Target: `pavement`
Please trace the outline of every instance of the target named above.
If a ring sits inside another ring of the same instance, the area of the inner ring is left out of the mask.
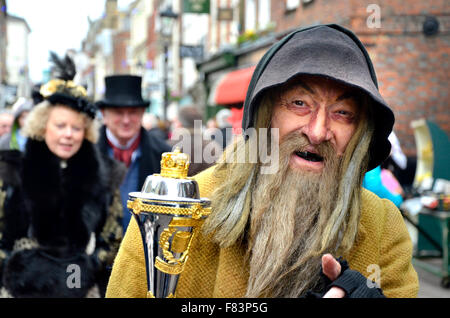
[[[419,281],[419,287],[418,298],[450,298],[450,288],[445,288],[441,286],[442,277],[439,272],[443,268],[442,263],[442,258],[438,257],[434,257],[432,258],[420,258],[418,263],[413,261],[414,267],[418,275]],[[414,251],[416,251],[417,243],[418,232],[416,228],[409,222],[405,220],[405,223],[411,238],[414,247]],[[417,223],[417,219],[412,219]]]
[[[415,265],[414,268],[415,268],[419,278],[419,287],[418,298],[450,298],[450,288],[443,288],[441,285],[441,277],[434,273],[431,273],[430,271],[423,268],[421,266]],[[431,259],[429,260],[423,260],[421,261],[431,265],[436,266],[436,268],[441,268],[442,263],[442,259]]]

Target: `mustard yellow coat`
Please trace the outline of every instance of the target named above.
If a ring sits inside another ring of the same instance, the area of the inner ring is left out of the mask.
[[[416,297],[418,292],[418,276],[411,263],[412,251],[412,243],[400,212],[390,201],[380,198],[367,190],[363,190],[362,197],[362,212],[359,231],[359,239],[348,255],[344,255],[351,268],[358,271],[365,276],[373,278],[374,264],[378,266],[381,270],[380,282],[382,290],[387,297]],[[206,298],[210,297],[225,298],[233,298],[242,297],[245,293],[247,284],[248,270],[244,263],[243,258],[245,251],[239,244],[225,249],[221,249],[205,237],[200,234],[194,238],[184,272],[180,276],[176,294],[177,298]],[[147,289],[143,245],[136,221],[132,218],[116,258],[114,264],[107,290],[106,297],[146,297]],[[220,181],[212,176],[213,166],[195,177],[199,185],[201,197],[209,197],[212,192]]]

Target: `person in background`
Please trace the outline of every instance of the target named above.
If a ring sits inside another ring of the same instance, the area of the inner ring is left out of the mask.
[[[157,126],[157,120],[155,115],[151,113],[147,112],[145,112],[142,118],[142,127],[146,129],[147,131]]]
[[[363,182],[363,187],[371,191],[380,197],[390,200],[398,207],[400,207],[404,200],[404,192],[402,187],[395,176],[394,169],[392,171],[388,168],[389,162],[393,162],[395,166],[402,170],[406,169],[407,159],[402,150],[399,141],[394,132],[391,132],[388,138],[391,144],[391,151],[389,156],[383,164],[367,172],[364,177]]]
[[[392,174],[391,180],[394,177],[396,181],[402,188],[402,194],[405,199],[413,195],[414,191],[414,187],[413,184],[415,176],[416,166],[416,156],[406,156],[401,147],[400,141],[397,136],[393,131],[389,137],[392,147],[391,153],[389,157],[381,166],[383,173],[389,174],[388,173]]]
[[[141,77],[132,75],[114,75],[105,77],[105,97],[96,103],[102,113],[104,125],[100,128],[100,135],[98,146],[101,152],[124,163],[128,169],[120,189],[123,211],[120,222],[124,234],[126,230],[132,214],[127,209],[128,192],[140,191],[148,175],[160,172],[160,162],[162,153],[170,151],[171,147],[163,140],[150,134],[142,125],[143,114],[151,102],[143,100],[141,93]]]
[[[231,111],[230,110],[225,108],[225,109],[220,110],[216,115],[216,119],[217,125],[221,133],[222,139],[222,148],[224,149],[232,142],[233,136],[232,130],[232,126],[229,120],[229,119],[231,115]]]
[[[214,117],[209,119],[208,118],[205,129],[217,129],[218,127],[216,119]]]
[[[98,138],[99,122],[95,119],[97,110],[86,98],[86,90],[72,81],[75,74],[74,62],[67,55],[63,60],[51,52],[53,79],[43,86],[41,90],[44,101],[34,107],[29,114],[22,130],[27,139],[24,151],[13,148],[0,151],[0,208],[0,247],[1,297],[37,297],[41,298],[90,297],[100,297],[104,294],[109,273],[107,267],[111,267],[118,248],[118,242],[111,226],[118,209],[122,210],[118,196],[118,188],[125,172],[123,165],[101,154],[94,144]]]
[[[401,146],[400,142],[394,131],[392,131],[388,138],[391,144],[391,152],[389,158],[391,158],[393,162],[397,165],[399,169],[404,170],[407,168],[407,158],[402,149]]]
[[[14,115],[13,123],[10,132],[5,134],[0,137],[0,149],[17,149],[23,152],[25,148],[26,138],[23,134],[22,129],[25,123],[26,118],[34,105],[32,100],[22,99],[16,103],[13,107]]]
[[[0,137],[7,133],[9,133],[11,130],[12,125],[14,118],[14,116],[10,110],[4,110],[0,112]]]
[[[143,118],[143,127],[151,134],[162,140],[167,140],[168,138],[167,133],[164,128],[163,122],[155,115],[151,113],[145,112]]]
[[[221,152],[220,145],[213,140],[207,139],[203,136],[202,118],[201,114],[196,106],[184,106],[179,111],[177,116],[173,121],[173,127],[172,138],[168,143],[174,148],[179,146],[180,151],[189,155],[190,160],[190,164],[188,172],[188,176],[193,176],[202,171],[215,164],[218,157]]]
[[[387,199],[394,203],[398,208],[403,202],[403,191],[401,187],[393,175],[389,171],[379,166],[367,172],[364,177],[362,186],[368,190],[374,193],[381,198]]]

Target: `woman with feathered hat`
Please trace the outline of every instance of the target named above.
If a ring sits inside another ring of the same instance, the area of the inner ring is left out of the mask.
[[[23,130],[28,139],[23,153],[13,150],[0,152],[0,178],[2,182],[0,218],[0,263],[2,272],[1,295],[9,297],[100,297],[102,288],[101,276],[105,282],[105,267],[111,264],[121,236],[119,222],[121,214],[120,200],[114,200],[125,170],[122,165],[100,154],[94,144],[98,137],[98,124],[95,118],[97,110],[86,98],[86,90],[72,81],[75,75],[75,65],[68,55],[63,60],[51,52],[51,59],[54,64],[54,78],[40,89],[45,101],[34,107],[28,116]]]

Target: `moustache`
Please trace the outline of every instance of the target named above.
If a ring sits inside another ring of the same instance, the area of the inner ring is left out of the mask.
[[[293,131],[285,136],[281,141],[280,146],[280,154],[285,155],[289,155],[294,154],[306,160],[316,162],[325,162],[336,159],[337,155],[335,149],[329,141],[325,141],[319,144],[315,145],[311,144],[306,136],[302,133],[297,131]]]

